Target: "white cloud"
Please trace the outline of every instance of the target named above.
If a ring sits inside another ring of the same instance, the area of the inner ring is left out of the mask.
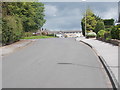
[[[116,8],[112,8],[108,9],[105,13],[104,11],[101,16],[102,16],[103,19],[111,19],[112,18],[117,19],[118,15],[118,9]]]
[[[50,5],[45,5],[45,15],[50,16],[55,16],[58,10],[56,6]]]

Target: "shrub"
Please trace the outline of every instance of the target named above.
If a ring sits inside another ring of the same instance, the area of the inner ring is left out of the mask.
[[[24,32],[23,38],[24,37],[28,37],[33,36],[33,33],[31,32]]]
[[[90,32],[85,36],[88,38],[92,38],[96,37],[96,33],[94,32]]]
[[[10,44],[14,42],[19,40],[21,38],[23,30],[21,19],[16,16],[7,16],[3,18],[2,19],[2,45]]]
[[[49,34],[46,36],[56,36],[53,34]]]
[[[98,21],[95,27],[94,31],[97,33],[98,33],[98,31],[106,29],[105,28],[104,23],[102,21]]]
[[[111,39],[111,35],[110,31],[106,31],[104,35],[104,39],[106,40],[110,40]]]
[[[103,20],[106,27],[109,28],[114,25],[114,19],[105,19]]]
[[[113,29],[111,28],[105,28],[105,31],[111,31]]]
[[[97,38],[104,38],[104,35],[106,31],[104,30],[100,30],[97,34]]]
[[[120,30],[119,26],[114,26],[111,31],[111,35],[112,39],[120,39]]]
[[[48,35],[48,33],[46,32],[42,32],[42,35]]]

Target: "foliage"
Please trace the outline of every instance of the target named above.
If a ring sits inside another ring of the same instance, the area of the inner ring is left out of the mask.
[[[44,32],[43,30],[42,35],[48,35],[48,32]]]
[[[91,32],[87,33],[86,37],[88,38],[91,37],[96,37],[96,33],[94,32]]]
[[[82,33],[85,37],[85,25],[84,20],[83,18],[81,22],[82,29]]]
[[[44,4],[37,2],[2,2],[2,13],[3,27],[2,27],[4,31],[2,34],[4,34],[4,36],[2,40],[5,43],[3,44],[7,44],[13,42],[14,42],[15,36],[16,38],[20,39],[21,36],[18,35],[21,35],[20,33],[18,34],[19,30],[23,31],[26,32],[35,32],[42,27],[45,22],[44,15],[45,17],[44,12]],[[8,19],[11,18],[11,21]],[[17,36],[15,35],[20,36],[18,37],[16,37]],[[8,39],[5,38],[10,38]],[[14,40],[13,38],[14,36]],[[18,23],[15,23],[16,22]],[[21,29],[22,27],[22,30]]]
[[[33,33],[31,32],[24,32],[23,37],[28,37],[33,36]]]
[[[111,35],[110,31],[106,31],[104,35],[104,39],[106,40],[110,40],[111,39]]]
[[[95,27],[97,23],[97,21],[101,20],[101,18],[100,17],[95,15],[92,11],[92,10],[88,8],[86,11],[86,13],[82,19],[81,24],[82,28],[82,32],[85,37],[85,25],[86,27],[86,32],[92,30],[94,31]]]
[[[54,38],[54,36],[33,36],[29,37],[25,37],[21,39],[36,39],[49,38]]]
[[[105,27],[103,21],[98,21],[95,27],[95,28],[94,30],[97,34],[99,30],[105,30]]]
[[[120,26],[118,25],[116,26],[114,26],[111,31],[111,35],[112,39],[120,39]]]
[[[106,28],[111,28],[114,24],[114,19],[103,19],[104,24]]]
[[[21,19],[16,16],[7,16],[3,18],[2,27],[3,27],[2,30],[2,43],[3,45],[8,44],[10,44],[14,42],[19,40],[21,38],[23,31],[22,24],[21,23]]]
[[[113,29],[111,28],[105,28],[105,31],[111,31]]]
[[[107,32],[105,30],[101,30],[97,33],[97,37],[100,38],[104,38],[104,34]]]
[[[42,27],[45,22],[44,17],[45,16],[44,13],[44,4],[35,2],[4,2],[3,5],[3,16],[9,15],[13,16],[11,15],[15,15],[21,18],[22,18],[24,30],[25,32],[34,31],[35,31]]]
[[[56,36],[53,34],[49,34],[46,36]]]

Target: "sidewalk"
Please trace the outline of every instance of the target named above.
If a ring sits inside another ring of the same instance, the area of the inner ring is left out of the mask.
[[[1,47],[0,48],[0,52],[1,50],[0,56],[3,56],[10,53],[14,52],[16,49],[21,48],[33,42],[34,41],[36,40],[21,40],[17,42],[10,45],[5,46]]]
[[[105,61],[105,62],[107,66],[110,70],[112,75],[112,78],[116,80],[118,83],[118,67],[119,69],[118,60],[118,46],[115,46],[111,44],[107,43],[94,39],[86,39],[82,37],[80,38],[76,38],[77,41],[81,41],[88,44],[92,46],[99,55],[102,56]]]

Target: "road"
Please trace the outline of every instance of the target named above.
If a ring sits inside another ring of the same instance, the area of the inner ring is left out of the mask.
[[[69,38],[68,39],[62,38],[54,38],[50,39],[42,39],[38,40],[34,43],[11,54],[4,56],[2,61],[3,69],[3,88],[107,88],[111,87],[111,85],[106,73],[105,72],[98,58],[94,52],[93,53],[92,49],[82,43],[75,41],[75,39]]]

